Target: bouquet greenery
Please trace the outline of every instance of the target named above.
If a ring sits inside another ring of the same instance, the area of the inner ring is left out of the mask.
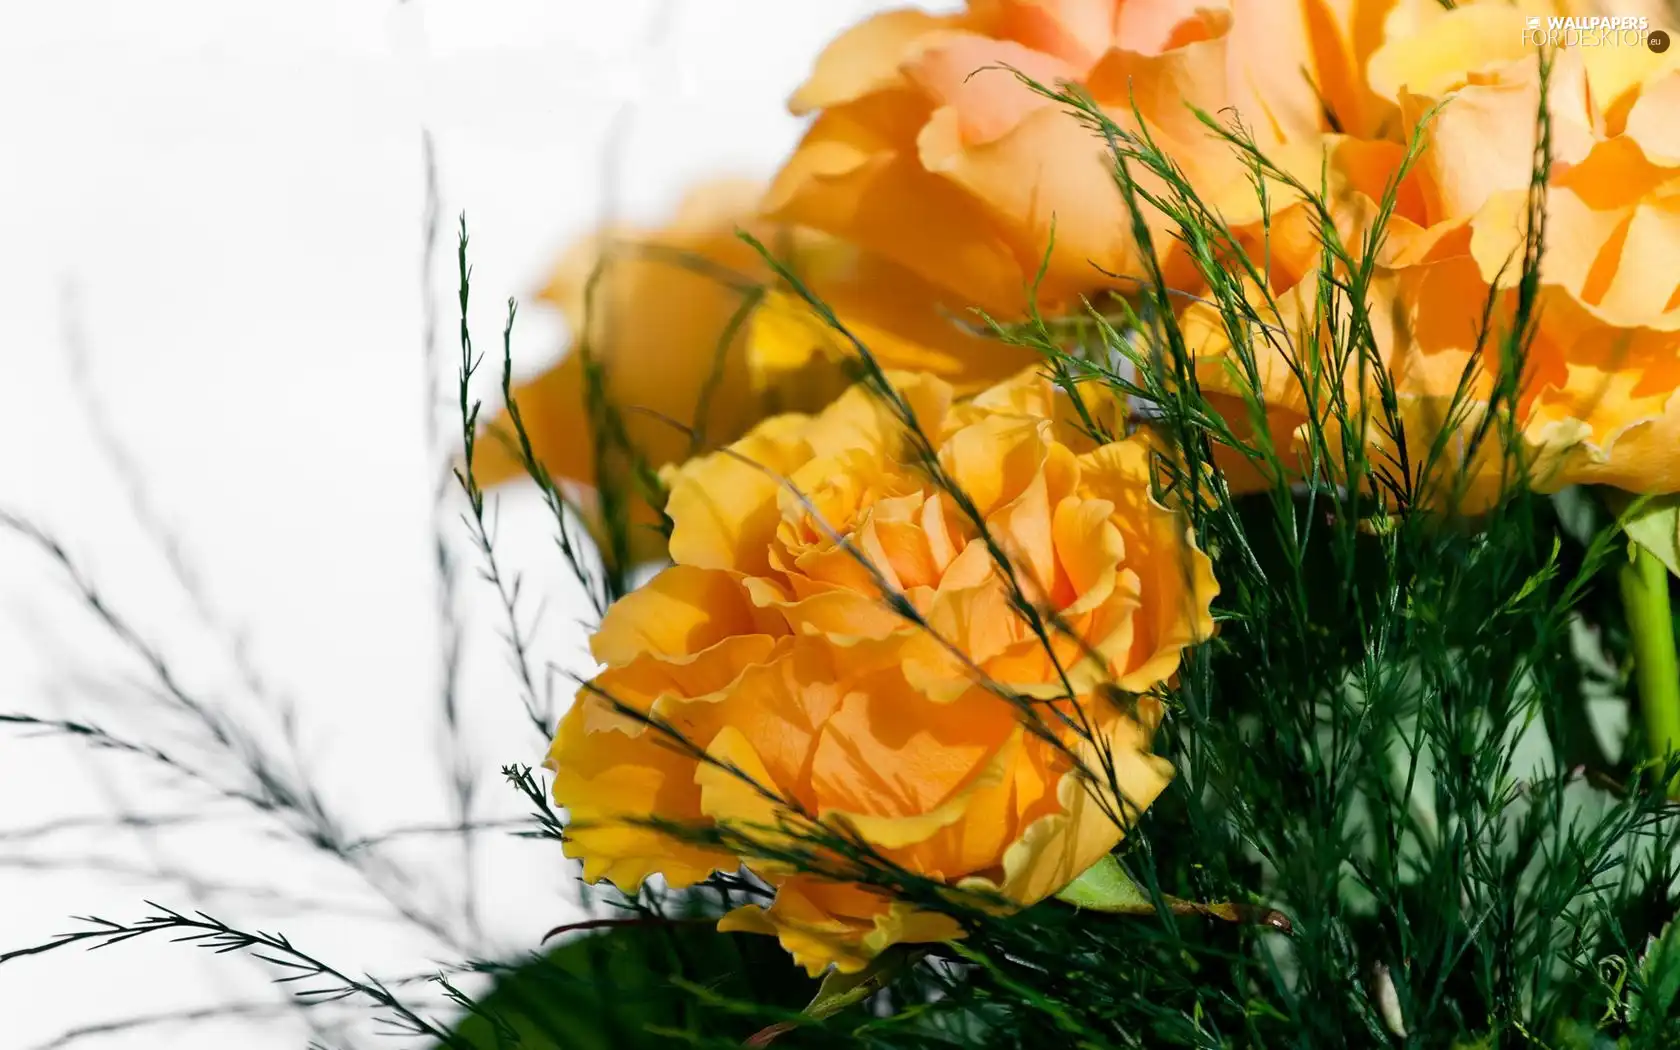
[[[1557,49],[1533,25],[1623,13],[1530,3],[1240,4],[1220,10],[1157,0],[975,0],[958,14],[884,13],[835,40],[791,103],[816,119],[771,186],[705,185],[662,231],[607,231],[572,254],[543,295],[578,322],[571,351],[553,371],[517,387],[504,335],[501,414],[482,422],[471,382],[483,365],[464,322],[471,289],[467,227],[459,229],[462,447],[455,472],[482,572],[503,603],[529,720],[551,745],[541,771],[515,755],[503,774],[533,814],[519,829],[581,864],[593,913],[523,960],[466,958],[433,977],[454,1016],[424,1007],[414,985],[359,978],[275,936],[164,908],[0,957],[162,933],[262,955],[314,1001],[366,1007],[425,1044],[452,1048],[701,1046],[1659,1048],[1680,1045],[1680,934],[1673,925],[1680,815],[1680,681],[1671,576],[1680,573],[1680,86],[1655,14]],[[564,560],[594,606],[596,665],[556,724],[523,623],[519,576],[497,558],[490,488],[518,481],[540,491]],[[376,881],[379,861],[334,830],[326,807],[152,656],[158,681],[250,774],[245,796]],[[168,767],[168,750],[75,721],[8,717]],[[78,578],[91,605],[121,637],[138,637]],[[63,561],[51,538],[7,521]]]

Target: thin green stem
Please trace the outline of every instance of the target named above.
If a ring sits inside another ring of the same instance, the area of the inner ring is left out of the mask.
[[[1661,560],[1641,545],[1630,544],[1631,561],[1620,570],[1620,586],[1632,640],[1635,680],[1651,758],[1659,766],[1680,746],[1680,662],[1675,643],[1672,606],[1669,598],[1668,570]],[[1680,790],[1680,778],[1668,785],[1670,795]]]

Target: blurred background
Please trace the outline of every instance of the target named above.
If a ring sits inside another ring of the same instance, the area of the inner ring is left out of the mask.
[[[514,840],[505,827],[530,809],[498,773],[503,764],[540,764],[544,742],[525,721],[505,639],[507,620],[462,524],[459,492],[438,500],[439,466],[459,441],[455,223],[464,211],[472,235],[472,336],[491,356],[475,392],[494,408],[505,299],[534,294],[564,246],[606,218],[658,222],[693,180],[713,175],[769,175],[802,130],[783,105],[826,40],[885,3],[754,0],[301,0],[278,6],[231,0],[10,0],[0,11],[0,508],[14,519],[0,533],[0,716],[26,719],[0,726],[0,954],[76,929],[72,915],[132,922],[157,904],[275,933],[350,974],[419,982],[449,960],[516,954],[580,913],[575,870],[552,844]],[[75,950],[0,965],[0,1047],[252,1047],[373,1046],[365,1009],[297,1011],[259,962],[145,938],[91,954]],[[495,501],[498,551],[525,580],[520,608],[537,664],[588,674],[582,603],[531,491],[510,491]],[[530,303],[512,336],[518,375],[535,374],[564,350],[558,317]],[[298,803],[265,816],[232,797],[265,776]],[[92,731],[155,745],[168,759],[88,746]],[[454,829],[463,816],[485,827],[468,850]],[[439,578],[439,535],[454,579]]]

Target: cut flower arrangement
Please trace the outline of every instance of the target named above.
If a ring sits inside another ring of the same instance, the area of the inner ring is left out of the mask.
[[[472,386],[483,365],[466,328],[470,246],[461,224],[460,488],[469,538],[505,608],[530,722],[550,741],[541,767],[515,756],[502,773],[535,814],[515,832],[555,843],[551,864],[578,862],[594,914],[521,960],[470,958],[438,977],[457,1019],[422,1010],[402,986],[352,977],[280,939],[168,908],[0,957],[171,932],[252,950],[437,1047],[828,1046],[933,1047],[1680,1047],[1680,934],[1673,924],[1680,852],[1680,690],[1673,580],[1680,558],[1680,66],[1658,47],[1536,49],[1522,31],[1529,18],[1620,15],[1582,2],[973,0],[957,13],[885,12],[833,40],[790,102],[810,128],[769,182],[700,184],[662,229],[607,229],[569,253],[542,294],[574,327],[558,366],[517,385],[504,332],[500,411],[482,420]],[[498,559],[491,520],[497,489],[520,484],[541,494],[564,562],[596,609],[587,674],[558,718],[541,703],[516,582]],[[320,802],[262,763],[243,751],[257,803],[376,881],[363,853],[323,834]],[[165,762],[165,752],[74,720],[8,719]],[[237,751],[238,732],[178,694],[205,730]],[[68,566],[57,541],[10,517],[8,527]]]

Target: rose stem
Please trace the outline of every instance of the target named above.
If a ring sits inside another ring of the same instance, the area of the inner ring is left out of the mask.
[[[1680,660],[1677,656],[1666,566],[1659,558],[1638,544],[1630,544],[1630,562],[1619,570],[1621,592],[1632,640],[1635,681],[1650,752],[1659,769],[1680,745]],[[1680,788],[1680,775],[1666,787],[1671,796]]]

